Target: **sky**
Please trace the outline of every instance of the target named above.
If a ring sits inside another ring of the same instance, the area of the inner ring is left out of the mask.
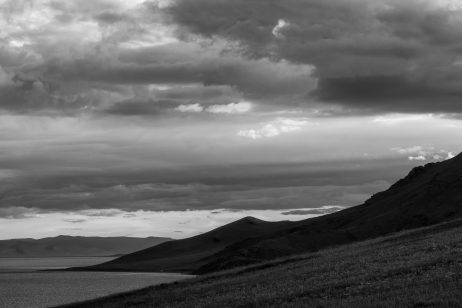
[[[462,0],[245,0],[0,0],[0,239],[55,236],[62,234],[92,236],[164,236],[182,238],[200,233],[248,215],[268,220],[299,220],[357,205],[404,176],[415,166],[451,158],[462,150]]]

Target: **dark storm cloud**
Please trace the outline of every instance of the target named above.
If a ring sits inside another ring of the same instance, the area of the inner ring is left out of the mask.
[[[54,90],[50,84],[45,83],[40,80],[16,80],[11,84],[0,86],[0,109],[12,113],[34,115],[74,115],[85,110],[88,106],[97,106],[107,100],[107,96],[94,90],[73,95],[65,96],[61,96],[58,91]]]
[[[291,36],[295,39],[300,39],[300,42],[292,41],[286,47],[299,48],[295,44],[310,43],[310,40],[316,40],[340,37],[339,34],[355,33],[351,30],[361,31],[361,26],[370,26],[368,13],[368,9],[371,5],[367,2],[363,3],[359,1],[324,1],[316,0],[312,1],[300,0],[276,1],[272,0],[268,1],[264,0],[248,1],[243,0],[231,1],[220,0],[216,1],[208,0],[201,0],[193,2],[180,0],[166,10],[172,16],[174,23],[183,26],[185,30],[211,37],[218,35],[242,42],[250,53],[260,55],[269,55],[273,52],[279,52],[272,45],[276,43],[275,29],[280,19],[290,23],[277,32],[287,38]]]
[[[105,12],[95,15],[94,17],[97,21],[108,24],[113,24],[117,23],[130,21],[132,20],[130,16],[124,14],[111,12],[109,11],[105,11]]]
[[[165,96],[173,96],[176,101],[176,106],[193,102],[221,104],[228,104],[245,98],[260,101],[272,102],[281,97],[302,97],[315,87],[315,81],[311,76],[312,68],[283,62],[275,62],[265,59],[251,60],[242,58],[235,54],[220,54],[220,50],[215,47],[205,48],[185,43],[177,43],[155,47],[123,50],[89,49],[85,56],[77,59],[71,58],[53,58],[33,68],[26,73],[20,72],[23,78],[19,79],[14,67],[0,68],[5,80],[3,86],[0,78],[0,108],[13,112],[26,113],[49,111],[72,113],[95,111],[107,108],[117,115],[132,114],[131,109],[147,110],[146,115],[152,114],[164,106],[147,103],[142,105],[140,101],[163,101]],[[150,85],[165,86],[167,90],[154,90]],[[139,97],[139,92],[145,91],[144,97]]]
[[[405,39],[416,39],[420,41],[425,42],[438,47],[449,47],[460,46],[460,42],[462,35],[459,30],[460,22],[460,7],[456,10],[452,11],[445,10],[443,6],[438,9],[433,8],[428,2],[421,1],[419,2],[393,2],[394,6],[387,10],[381,12],[377,14],[378,20],[385,24],[393,34],[397,37]],[[415,5],[422,4],[419,8]],[[448,2],[445,6],[449,6]]]
[[[213,86],[193,85],[186,87],[178,87],[164,90],[156,92],[156,97],[167,99],[183,101],[190,99],[192,102],[195,98],[203,102],[217,103],[221,103],[228,102],[234,98],[235,98],[236,93],[231,86]]]
[[[205,0],[193,1],[179,0],[167,10],[174,22],[180,25],[185,33],[193,33],[209,37],[222,37],[238,42],[248,55],[256,57],[269,57],[288,60],[292,62],[314,65],[321,85],[311,98],[321,101],[335,102],[353,108],[363,108],[383,112],[393,111],[404,112],[461,112],[462,85],[461,44],[462,11],[457,8],[449,9],[449,3],[419,0],[405,1],[382,0],[378,1],[299,0],[279,1],[256,0],[220,1]]]
[[[379,180],[376,174],[380,173],[382,178],[396,178],[402,168],[393,169],[374,166],[365,167],[363,171],[333,168],[329,170],[314,170],[316,166],[308,166],[299,164],[289,165],[278,165],[218,167],[208,167],[205,174],[202,168],[192,168],[177,171],[167,170],[120,172],[88,172],[81,175],[38,175],[17,179],[13,185],[3,189],[0,199],[0,214],[11,218],[20,217],[30,209],[34,214],[38,211],[71,211],[93,209],[115,209],[128,211],[145,210],[159,211],[228,209],[233,210],[256,209],[315,208],[325,205],[355,205],[361,203],[372,194],[388,187],[388,181]],[[108,215],[107,211],[103,211],[104,215]]]
[[[17,113],[54,113],[57,109],[60,114],[66,114],[91,103],[90,101],[83,101],[77,97],[66,99],[54,96],[55,90],[53,84],[42,80],[38,78],[8,74],[0,67],[0,108],[9,111]],[[79,97],[84,98],[83,95]]]
[[[372,111],[384,111],[393,110],[405,112],[433,112],[436,110],[442,113],[460,112],[462,108],[461,104],[462,92],[462,88],[456,87],[452,89],[442,85],[442,83],[430,82],[427,80],[411,80],[402,76],[367,76],[369,77],[329,78],[321,80],[316,91],[314,91],[314,96],[323,101],[338,103],[347,103],[351,106],[363,111],[371,110]]]
[[[79,224],[83,223],[87,221],[86,219],[63,219],[64,222],[68,222],[74,224]]]
[[[167,105],[173,105],[168,103],[166,104],[162,104],[158,102],[151,100],[135,100],[131,99],[133,100],[129,100],[118,102],[107,108],[101,111],[104,113],[114,115],[136,116],[140,115],[149,116],[153,116],[160,115],[163,110],[161,107]]]
[[[415,112],[460,113],[462,109],[460,102],[462,83],[462,35],[459,30],[462,26],[462,11],[442,1],[412,0],[408,1],[386,0],[367,1],[351,0],[255,0],[251,1],[199,0],[195,1],[177,0],[162,6],[158,1],[138,2],[130,6],[121,1],[85,1],[7,1],[2,12],[5,20],[11,21],[19,30],[6,30],[6,37],[0,43],[0,67],[10,80],[10,84],[0,83],[0,108],[10,112],[27,113],[63,113],[100,112],[106,110],[114,115],[155,114],[163,107],[140,102],[163,101],[152,91],[152,85],[174,88],[201,84],[203,93],[194,92],[188,97],[177,98],[176,105],[197,102],[216,94],[221,104],[228,104],[240,99],[262,104],[275,104],[282,108],[303,103],[308,107],[319,109],[321,103],[343,106],[339,114],[355,114],[392,112]],[[24,26],[23,20],[29,13],[46,12],[49,22],[34,28]],[[215,91],[207,91],[206,87],[231,89],[233,93],[225,96]],[[133,87],[143,88],[151,94],[140,98]],[[22,82],[12,81],[14,76],[21,76]]]
[[[104,85],[91,80],[79,82],[68,82],[51,78],[48,74],[52,69],[56,62],[76,61],[94,53],[95,49],[101,50],[112,44],[122,43],[146,33],[142,25],[145,21],[141,13],[135,9],[124,9],[124,2],[103,0],[89,1],[68,0],[70,1],[14,0],[2,1],[0,12],[3,33],[0,42],[0,109],[13,113],[42,114],[75,114],[84,109],[88,112],[100,105],[130,97],[119,97],[120,91],[129,93],[131,89],[118,89],[108,84]]]
[[[15,207],[0,207],[0,218],[15,219],[21,219],[30,218],[32,217],[38,212],[37,209],[18,206],[13,206]]]
[[[232,102],[238,102],[244,100],[244,96],[230,86],[206,86],[202,84],[190,84],[186,85],[179,85],[165,89],[155,89],[148,91],[139,91],[134,98],[129,99],[116,102],[107,107],[101,109],[101,114],[135,116],[163,116],[183,105],[199,104],[201,106],[206,107],[212,105],[226,105]]]
[[[298,66],[280,62],[273,62],[265,59],[257,60],[250,60],[241,58],[236,55],[220,55],[218,50],[210,50],[196,47],[189,44],[178,43],[165,46],[151,48],[141,51],[125,51],[118,56],[119,61],[107,61],[106,56],[97,54],[93,56],[77,60],[52,62],[46,66],[46,75],[48,79],[75,82],[89,81],[131,85],[132,84],[184,85],[197,83],[207,86],[229,86],[250,96],[260,97],[272,97],[299,93],[303,94],[313,88],[314,82],[311,76],[311,68],[306,66]],[[188,53],[178,51],[183,49],[187,49]]]

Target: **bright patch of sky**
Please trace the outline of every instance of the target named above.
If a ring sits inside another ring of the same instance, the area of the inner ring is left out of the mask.
[[[290,220],[295,221],[319,216],[321,212],[330,213],[342,209],[342,206],[323,206],[318,209],[276,210],[254,210],[232,211],[221,209],[212,210],[168,211],[147,211],[125,212],[117,209],[97,210],[89,210],[77,212],[61,213],[39,213],[33,214],[29,213],[26,217],[14,219],[0,219],[0,239],[10,239],[12,235],[16,238],[34,238],[53,237],[63,234],[79,236],[123,236],[146,237],[152,236],[169,237],[179,239],[197,235],[247,216],[251,216],[268,221]],[[304,214],[317,211],[317,214]],[[32,235],[28,229],[35,230]],[[23,228],[26,223],[28,228]]]

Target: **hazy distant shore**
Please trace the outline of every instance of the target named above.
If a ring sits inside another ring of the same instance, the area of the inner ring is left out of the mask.
[[[72,257],[58,258],[0,258],[0,307],[17,308],[37,308],[55,306],[73,302],[92,299],[116,293],[128,291],[158,284],[171,282],[192,277],[174,273],[145,273],[141,272],[135,273],[131,272],[85,272],[68,271],[64,269],[77,265],[84,266],[96,264],[113,259],[101,257]]]

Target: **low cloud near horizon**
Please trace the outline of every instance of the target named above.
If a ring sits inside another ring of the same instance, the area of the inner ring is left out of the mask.
[[[326,206],[318,209],[311,209],[302,214],[303,210],[283,212],[279,210],[258,210],[232,211],[224,209],[180,211],[137,211],[128,213],[124,211],[115,209],[98,211],[92,210],[58,213],[37,213],[24,217],[13,219],[0,218],[0,240],[12,239],[11,234],[16,238],[38,238],[53,237],[64,234],[74,236],[95,236],[110,237],[114,236],[145,237],[153,236],[180,239],[200,234],[247,216],[252,216],[267,221],[291,220],[296,221],[318,216],[322,213],[338,211],[343,208]],[[35,230],[33,234],[24,228],[24,223]],[[114,226],[119,226],[115,230]]]

